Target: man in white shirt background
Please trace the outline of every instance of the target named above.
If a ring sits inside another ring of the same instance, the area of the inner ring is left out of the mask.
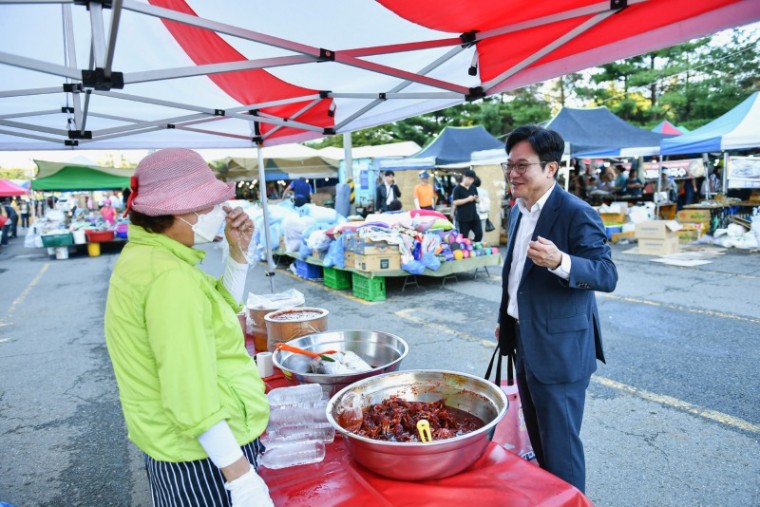
[[[508,162],[502,164],[517,202],[510,215],[508,248],[502,278],[503,288],[496,332],[502,355],[514,356],[517,382],[527,429],[539,466],[585,491],[585,462],[580,433],[587,388],[597,360],[604,361],[598,313],[594,291],[613,292],[617,282],[617,273],[606,238],[605,230],[598,213],[585,202],[565,192],[555,181],[564,148],[564,140],[557,132],[532,125],[516,128],[509,136],[506,143]]]

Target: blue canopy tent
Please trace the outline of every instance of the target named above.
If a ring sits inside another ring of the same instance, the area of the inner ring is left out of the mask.
[[[664,139],[661,144],[661,155],[694,154],[732,150],[750,149],[760,147],[760,92],[755,92],[741,103],[720,117],[698,129],[672,139]]]
[[[445,127],[429,145],[413,156],[400,159],[382,161],[380,165],[381,169],[397,170],[428,169],[449,164],[461,163],[470,161],[472,152],[505,147],[504,143],[493,136],[481,126],[472,127]]]
[[[565,107],[553,118],[546,123],[546,127],[559,132],[570,146],[570,152],[572,156],[586,157],[606,157],[651,156],[659,153],[661,141],[670,136],[649,131],[633,126],[609,111],[606,107],[581,109]]]

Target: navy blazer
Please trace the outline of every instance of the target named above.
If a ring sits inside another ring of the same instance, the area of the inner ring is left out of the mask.
[[[540,236],[550,240],[563,252],[571,256],[571,268],[569,280],[562,279],[545,268],[535,266],[532,260],[527,258],[517,295],[522,350],[518,350],[528,367],[541,383],[551,384],[576,382],[596,371],[596,358],[604,362],[600,324],[594,291],[611,292],[615,289],[618,278],[603,224],[599,215],[591,206],[556,185],[540,214],[532,239]],[[514,338],[514,320],[507,313],[509,299],[508,286],[516,228],[522,214],[516,204],[510,214],[508,248],[502,276],[503,289],[499,317],[502,330],[500,338],[502,353],[506,355],[505,343],[510,343],[517,348]]]

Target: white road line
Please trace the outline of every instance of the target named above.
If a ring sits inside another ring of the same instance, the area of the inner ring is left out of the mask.
[[[45,263],[42,267],[40,271],[35,277],[25,288],[22,292],[11,304],[9,308],[7,313],[6,318],[9,319],[15,311],[18,306],[22,303],[29,293],[33,287],[37,285],[49,267],[51,263]]]
[[[434,330],[443,333],[449,334],[463,339],[468,342],[477,343],[487,348],[493,349],[496,344],[495,339],[492,341],[480,338],[473,335],[455,330],[445,325],[429,321],[412,315],[412,313],[416,311],[415,309],[407,309],[395,312],[394,315],[413,323],[421,325],[427,330]]]
[[[722,312],[695,308],[691,308],[686,306],[638,298],[619,296],[612,294],[602,293],[598,293],[599,296],[605,299],[615,300],[660,307],[671,309],[679,311],[735,320],[757,324],[760,324],[760,319]]]
[[[670,396],[657,394],[615,381],[607,378],[594,375],[592,381],[613,389],[633,395],[637,397],[708,419],[724,425],[754,433],[760,433],[760,426],[738,418],[716,411],[703,408],[678,399]]]

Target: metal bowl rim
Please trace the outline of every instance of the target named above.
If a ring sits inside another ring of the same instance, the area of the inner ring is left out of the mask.
[[[476,435],[486,434],[503,419],[509,407],[509,399],[502,389],[489,381],[480,377],[466,373],[448,370],[426,369],[415,369],[390,372],[360,380],[345,387],[333,395],[328,402],[326,409],[327,419],[336,430],[345,436],[363,443],[377,445],[394,449],[407,448],[412,445],[427,449],[445,446],[461,442]],[[336,401],[347,392],[361,384],[379,380],[383,377],[409,373],[430,373],[451,374],[466,377],[492,385],[497,395],[503,402],[503,408],[499,411],[494,419],[479,429],[469,433],[451,438],[428,443],[416,442],[394,442],[372,439],[358,435],[343,428],[334,418],[332,414]]]
[[[266,322],[279,323],[296,323],[311,322],[309,321],[320,319],[328,316],[330,312],[326,309],[317,307],[293,307],[289,308],[285,308],[273,310],[270,312],[264,315],[264,319]],[[275,313],[283,313],[290,312],[293,311],[321,311],[323,315],[305,320],[291,320],[285,321],[273,320],[268,317]]]
[[[318,378],[333,378],[337,379],[353,377],[359,374],[366,374],[387,369],[390,366],[400,362],[409,354],[409,345],[404,339],[394,334],[383,331],[373,331],[357,329],[340,329],[338,330],[328,330],[317,333],[313,333],[296,338],[291,341],[303,339],[308,337],[331,333],[352,332],[357,332],[380,333],[393,337],[399,341],[404,345],[401,355],[393,361],[385,365],[361,372],[357,372],[333,374],[324,374],[308,372],[299,372],[283,366],[278,359],[282,351],[276,350],[272,355],[274,365],[281,370],[297,375],[305,375],[314,376]]]

